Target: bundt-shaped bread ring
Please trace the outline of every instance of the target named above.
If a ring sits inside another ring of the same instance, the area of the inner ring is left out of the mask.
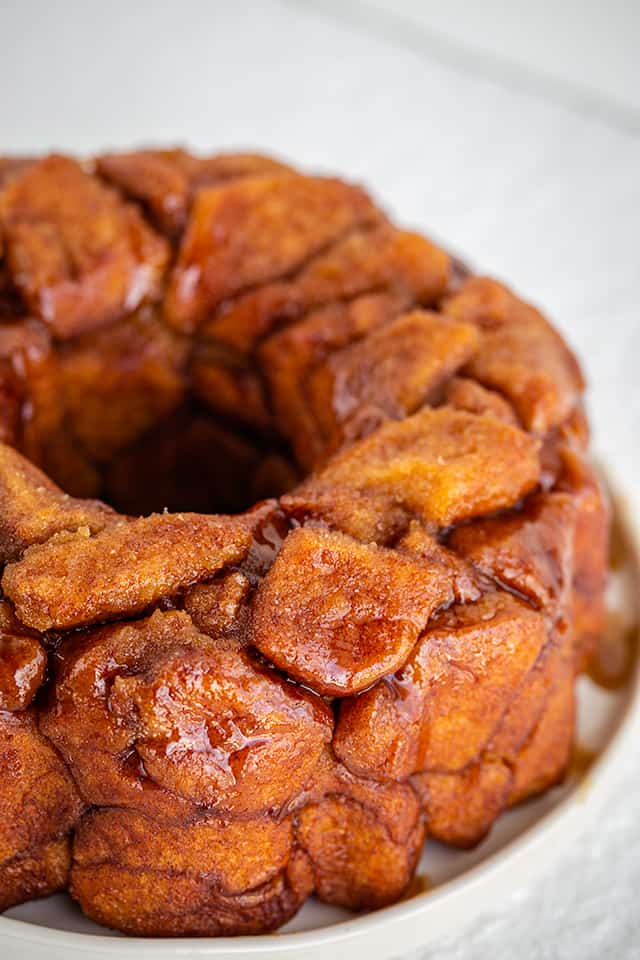
[[[495,280],[474,275],[428,239],[393,226],[363,190],[337,179],[306,175],[256,154],[196,157],[177,149],[106,155],[83,164],[64,156],[0,161],[0,908],[66,887],[93,920],[138,935],[230,935],[273,930],[290,918],[310,894],[351,909],[378,908],[406,892],[426,835],[460,848],[478,843],[504,809],[559,782],[567,771],[574,731],[574,687],[602,628],[608,528],[607,505],[588,458],[580,368],[564,341],[540,313]]]

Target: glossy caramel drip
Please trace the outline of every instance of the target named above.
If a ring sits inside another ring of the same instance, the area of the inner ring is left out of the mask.
[[[636,668],[640,635],[640,622],[636,621],[629,627],[624,616],[615,612],[609,612],[606,627],[587,669],[587,675],[597,686],[610,691],[620,690],[629,684]]]
[[[573,748],[569,769],[569,774],[576,777],[581,778],[587,774],[598,757],[598,752],[576,743]]]
[[[587,674],[593,683],[605,690],[614,691],[620,690],[629,684],[637,667],[638,654],[640,647],[640,603],[636,600],[631,610],[608,610],[605,626],[587,668]],[[609,567],[612,575],[626,576],[638,566],[635,548],[622,524],[619,512],[616,512],[611,528],[609,546]],[[626,599],[627,604],[632,602],[628,595]]]
[[[436,887],[429,875],[421,872],[414,874],[408,887],[401,900],[410,900],[419,895],[429,892]]]

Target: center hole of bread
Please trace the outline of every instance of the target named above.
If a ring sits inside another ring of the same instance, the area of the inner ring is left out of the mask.
[[[257,501],[285,493],[299,481],[299,474],[286,443],[273,431],[258,431],[230,421],[217,418],[196,403],[187,403],[141,437],[106,466],[102,498],[121,512],[136,515],[144,515],[166,509],[171,512],[234,513],[247,509]]]

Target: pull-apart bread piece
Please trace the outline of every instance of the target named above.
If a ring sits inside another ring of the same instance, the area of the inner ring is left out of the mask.
[[[393,224],[362,187],[251,153],[198,156],[176,148],[139,150],[80,162],[60,155],[0,161],[0,909],[65,888],[92,920],[136,936],[230,936],[275,931],[312,895],[350,910],[377,909],[406,895],[426,837],[460,848],[478,844],[504,810],[563,781],[574,741],[576,674],[585,667],[603,629],[609,517],[605,494],[589,461],[582,374],[568,346],[541,313],[496,280],[475,275],[430,239]]]

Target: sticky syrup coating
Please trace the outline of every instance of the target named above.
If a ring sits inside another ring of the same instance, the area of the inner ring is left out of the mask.
[[[28,629],[15,617],[11,605],[6,601],[0,601],[0,710],[14,711],[25,709],[30,704],[44,680],[47,666],[47,657],[45,649],[36,632]]]
[[[150,229],[136,207],[123,203],[114,192],[86,173],[76,161],[62,156],[50,156],[27,168],[20,176],[10,179],[0,198],[0,220],[6,245],[8,265],[15,283],[30,309],[61,338],[70,337],[83,330],[100,327],[155,296],[168,259],[169,250],[163,239]]]
[[[0,763],[0,909],[66,887],[92,920],[137,936],[225,936],[275,931],[312,895],[352,910],[378,909],[407,893],[426,836],[455,847],[473,847],[503,811],[561,781],[569,766],[575,727],[575,681],[602,632],[609,519],[606,496],[589,460],[582,373],[570,350],[541,312],[494,279],[478,276],[431,240],[392,223],[360,185],[300,172],[278,160],[247,153],[201,157],[173,148],[139,150],[80,162],[65,156],[0,159]]]
[[[155,811],[167,817],[190,812],[190,804],[226,815],[250,816],[283,809],[309,777],[322,749],[331,739],[333,717],[325,703],[254,660],[248,652],[225,646],[199,631],[185,612],[176,610],[156,613],[132,624],[103,627],[65,641],[57,652],[54,688],[40,725],[73,768],[83,797],[91,804],[132,806],[149,815]],[[98,772],[93,760],[97,751],[104,757]]]
[[[259,650],[282,670],[323,695],[344,696],[360,692],[405,661],[434,609],[451,601],[451,584],[441,568],[417,563],[378,546],[359,544],[341,534],[313,528],[300,528],[290,533],[272,567],[258,588],[254,602],[250,640]]]

